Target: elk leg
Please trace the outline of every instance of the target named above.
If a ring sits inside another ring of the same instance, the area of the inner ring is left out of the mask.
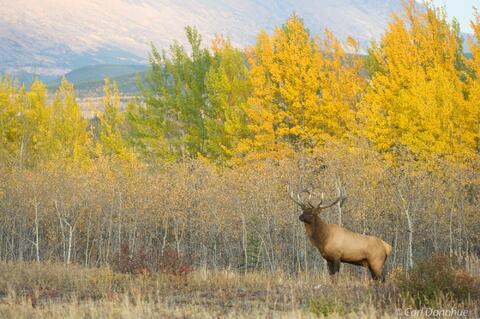
[[[381,270],[382,274],[381,275],[381,280],[384,284],[385,282],[387,273],[386,266],[386,262],[388,255],[386,255],[384,259],[384,260]]]
[[[333,261],[328,261],[327,263],[330,275],[334,275],[339,272],[340,266],[340,262],[339,260],[335,260]]]
[[[373,280],[380,280],[384,281],[384,278],[381,267],[379,270],[377,267],[368,266]]]
[[[335,262],[334,260],[335,273],[339,273],[340,269],[340,260],[336,260]]]
[[[373,260],[373,261],[369,263],[369,269],[372,276],[372,279],[376,280],[380,280],[385,283],[385,270],[384,272],[385,263],[387,256],[384,256],[382,261],[377,260]]]
[[[334,275],[335,273],[334,263],[329,261],[327,261],[328,269],[330,275]]]

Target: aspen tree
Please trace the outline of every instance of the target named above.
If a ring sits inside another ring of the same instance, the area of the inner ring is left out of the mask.
[[[407,154],[417,160],[429,162],[438,159],[454,161],[464,161],[474,157],[475,147],[472,135],[475,126],[472,120],[472,111],[465,99],[461,70],[459,64],[463,59],[458,33],[458,28],[448,23],[444,11],[430,6],[422,11],[414,1],[409,1],[405,6],[404,16],[395,15],[380,43],[371,51],[378,71],[373,74],[369,89],[362,102],[361,116],[364,122],[363,133],[378,150],[384,153],[387,159],[396,160],[402,154]]]
[[[105,78],[104,93],[104,113],[98,113],[97,116],[100,122],[99,129],[99,141],[102,151],[105,155],[123,160],[130,161],[134,159],[134,155],[123,135],[126,128],[125,117],[120,108],[120,97],[117,82],[113,81],[113,98],[112,100],[111,84],[110,80]]]
[[[206,76],[206,83],[208,98],[211,108],[210,115],[207,120],[208,143],[207,148],[208,157],[214,161],[221,162],[226,160],[232,157],[238,144],[240,139],[248,136],[248,131],[245,110],[246,102],[249,96],[251,87],[248,76],[248,70],[243,56],[241,51],[233,47],[230,41],[218,36],[213,42],[212,47],[213,53],[212,64]]]

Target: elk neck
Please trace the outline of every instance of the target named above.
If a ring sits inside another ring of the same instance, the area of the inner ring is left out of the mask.
[[[326,238],[328,234],[328,228],[326,223],[318,216],[316,216],[311,224],[303,224],[305,225],[306,233],[312,244],[317,245],[322,244]]]

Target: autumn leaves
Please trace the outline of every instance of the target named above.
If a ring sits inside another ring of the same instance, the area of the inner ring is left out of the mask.
[[[175,42],[166,53],[153,48],[150,58],[151,68],[144,81],[139,81],[140,95],[123,113],[120,109],[119,98],[120,92],[107,81],[105,87],[104,113],[97,116],[97,122],[88,123],[82,117],[70,84],[64,81],[52,102],[48,101],[45,86],[38,81],[27,91],[14,85],[8,78],[0,83],[0,133],[2,158],[8,162],[31,166],[38,162],[61,159],[84,163],[100,157],[113,158],[128,162],[140,160],[146,162],[198,158],[217,164],[239,164],[259,159],[288,157],[296,152],[309,153],[321,151],[325,144],[338,143],[353,147],[375,148],[390,163],[411,159],[434,167],[439,160],[464,164],[478,157],[478,147],[480,120],[480,86],[478,76],[480,71],[479,18],[472,22],[476,38],[469,44],[473,58],[466,58],[457,24],[448,22],[443,11],[431,6],[422,9],[413,1],[405,2],[405,12],[394,15],[381,40],[372,44],[365,56],[356,41],[350,38],[343,44],[327,29],[322,36],[311,34],[300,18],[294,15],[270,35],[260,31],[254,46],[239,50],[227,39],[217,36],[209,49],[204,48],[199,34],[194,28],[186,27],[189,49]]]

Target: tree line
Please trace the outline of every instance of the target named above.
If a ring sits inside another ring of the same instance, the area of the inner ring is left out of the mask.
[[[342,190],[349,198],[344,207],[330,208],[326,218],[363,233],[375,233],[394,245],[393,263],[410,267],[414,261],[437,251],[465,258],[478,252],[480,184],[479,167],[480,101],[480,16],[473,21],[474,38],[468,45],[473,57],[466,58],[457,22],[449,23],[443,10],[430,5],[423,9],[411,1],[404,3],[404,12],[393,17],[382,37],[363,55],[357,42],[350,37],[343,43],[327,30],[320,36],[310,33],[300,17],[294,15],[272,33],[260,32],[254,45],[243,49],[235,47],[227,38],[216,37],[209,48],[205,47],[196,28],[186,27],[188,48],[174,42],[167,52],[152,47],[149,70],[144,80],[139,80],[140,96],[122,111],[117,84],[105,79],[103,110],[90,120],[83,118],[71,84],[64,80],[53,97],[49,98],[44,84],[36,80],[28,90],[7,77],[0,80],[0,260],[59,260],[94,265],[108,264],[124,244],[161,256],[169,248],[209,267],[227,267],[306,270],[321,266],[296,219],[294,206],[289,201],[285,186],[320,189],[329,197]]]

